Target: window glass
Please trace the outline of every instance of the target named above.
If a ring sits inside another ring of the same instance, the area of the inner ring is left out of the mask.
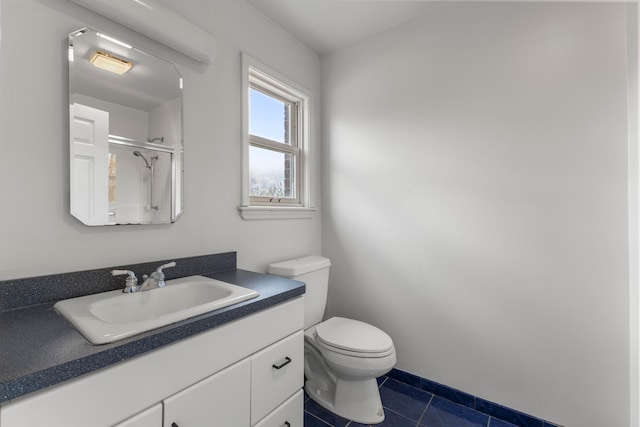
[[[280,152],[256,146],[250,146],[250,196],[277,198],[295,198],[295,187],[292,179],[294,175],[293,165],[294,165],[294,158],[293,154]]]
[[[250,90],[250,98],[249,133],[261,137],[282,143],[290,143],[287,139],[287,104],[273,97],[252,88]]]

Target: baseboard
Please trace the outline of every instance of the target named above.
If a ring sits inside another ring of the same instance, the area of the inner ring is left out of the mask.
[[[563,427],[561,426],[541,419],[486,400],[456,389],[416,375],[394,368],[387,375],[388,377],[398,381],[429,392],[446,399],[510,423],[523,427]]]

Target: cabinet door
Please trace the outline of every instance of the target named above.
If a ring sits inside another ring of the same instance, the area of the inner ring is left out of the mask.
[[[247,359],[229,367],[164,400],[164,427],[205,427],[209,426],[246,427],[250,426],[250,360]]]
[[[304,377],[304,364],[303,357],[304,351],[303,332],[300,331],[260,351],[251,358],[252,369],[251,384],[251,423],[255,424],[274,409],[302,388]]]
[[[126,420],[115,425],[114,427],[162,427],[162,405],[159,403],[150,408]]]
[[[301,389],[297,393],[276,409],[264,418],[257,424],[253,427],[303,427],[304,421],[304,395]]]

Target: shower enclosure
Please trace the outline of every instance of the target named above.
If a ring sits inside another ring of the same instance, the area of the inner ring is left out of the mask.
[[[125,221],[127,217],[129,221],[152,222],[156,216],[163,218],[170,214],[172,202],[171,182],[174,178],[176,153],[174,147],[165,147],[157,144],[145,143],[111,135],[109,139],[111,163],[109,173],[110,180],[109,187],[109,213],[120,221]]]
[[[159,210],[158,206],[155,201],[154,172],[154,163],[159,159],[159,155],[154,155],[150,157],[150,161],[148,161],[146,157],[139,151],[135,150],[133,153],[134,156],[142,158],[146,165],[146,168],[149,169],[149,181],[150,203],[150,209]]]

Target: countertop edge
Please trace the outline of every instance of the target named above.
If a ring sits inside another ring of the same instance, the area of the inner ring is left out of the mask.
[[[258,298],[157,329],[126,340],[121,344],[89,347],[95,350],[103,346],[105,350],[99,351],[42,369],[31,372],[0,382],[0,404],[10,401],[115,364],[173,343],[260,311],[305,294],[304,283],[269,275],[240,270],[234,270],[204,275],[263,292]],[[53,303],[40,305],[39,310],[51,310]],[[68,328],[73,328],[69,323]]]

